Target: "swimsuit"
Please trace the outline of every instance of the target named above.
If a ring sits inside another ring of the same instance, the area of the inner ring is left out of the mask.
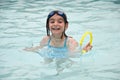
[[[68,56],[67,52],[68,54],[68,49],[66,44],[67,40],[67,36],[64,41],[64,43],[63,47],[54,47],[50,45],[51,37],[49,40],[47,45],[48,47],[51,51],[50,53],[49,51],[49,55],[50,55],[56,58],[64,58]]]
[[[66,44],[67,42],[67,36],[64,41],[64,43],[63,47],[54,47],[50,45],[51,38],[49,39],[47,44],[44,48],[40,49],[37,53],[43,57],[46,58],[68,58],[68,49]]]
[[[40,52],[39,50],[39,56],[40,54],[43,58],[44,57],[45,62],[49,62],[48,63],[54,60],[56,64],[56,69],[58,73],[60,72],[65,68],[67,68],[71,66],[72,64],[72,60],[69,59],[68,52],[69,52],[66,44],[67,42],[67,38],[68,40],[67,36],[64,41],[64,43],[63,47],[54,47],[50,45],[51,38],[48,40],[48,44],[42,49],[41,50]]]

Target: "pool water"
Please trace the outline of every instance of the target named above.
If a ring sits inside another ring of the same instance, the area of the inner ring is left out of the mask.
[[[0,80],[120,80],[120,28],[120,1],[118,0],[75,0],[71,1],[67,0],[57,0],[59,1],[51,0],[0,0]],[[91,31],[93,34],[93,47],[91,51],[87,54],[83,55],[78,58],[73,58],[71,59],[75,61],[75,64],[69,68],[64,70],[60,75],[56,76],[55,64],[53,63],[45,65],[46,64],[41,63],[43,60],[43,58],[37,54],[30,52],[26,52],[22,50],[26,47],[34,46],[39,45],[39,43],[43,36],[46,35],[46,28],[45,30],[46,19],[49,12],[56,9],[64,11],[67,15],[69,23],[69,27],[66,33],[74,38],[79,42],[80,39],[83,33],[87,31]]]

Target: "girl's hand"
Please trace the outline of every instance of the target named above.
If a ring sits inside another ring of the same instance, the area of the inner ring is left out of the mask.
[[[27,47],[22,50],[27,51],[32,51],[32,50],[31,46],[30,48]]]
[[[37,46],[33,47],[28,47],[30,48],[26,47],[25,49],[22,49],[26,51],[34,52],[42,48],[41,46]]]
[[[87,52],[91,50],[92,48],[92,44],[91,46],[89,42],[83,49],[84,50]]]

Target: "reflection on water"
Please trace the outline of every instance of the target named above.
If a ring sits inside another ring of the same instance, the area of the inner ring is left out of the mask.
[[[26,79],[33,80],[74,80],[78,79],[83,80],[119,80],[120,68],[119,70],[120,64],[120,53],[119,55],[120,46],[119,48],[120,40],[119,42],[120,36],[120,29],[119,31],[120,23],[120,4],[120,0],[74,0],[76,1],[62,0],[57,1],[51,0],[52,1],[46,0],[0,0],[0,80],[28,80]],[[37,54],[34,54],[22,51],[23,47],[34,45],[38,45],[40,40],[41,40],[42,36],[46,35],[45,25],[46,19],[47,16],[50,11],[56,9],[62,10],[67,14],[69,23],[69,29],[67,30],[67,34],[74,37],[78,42],[82,34],[86,31],[92,31],[93,33],[93,50],[86,55],[84,55],[79,58],[75,59],[73,58],[74,61],[76,61],[76,64],[71,67],[72,68],[67,69],[61,74],[59,76],[55,76],[56,72],[54,63],[48,65],[44,65],[40,62],[44,59]]]

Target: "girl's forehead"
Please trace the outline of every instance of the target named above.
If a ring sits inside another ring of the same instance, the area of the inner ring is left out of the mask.
[[[64,20],[63,17],[60,16],[56,14],[52,16],[49,20],[55,20],[58,19],[56,20],[61,19],[59,20]]]

